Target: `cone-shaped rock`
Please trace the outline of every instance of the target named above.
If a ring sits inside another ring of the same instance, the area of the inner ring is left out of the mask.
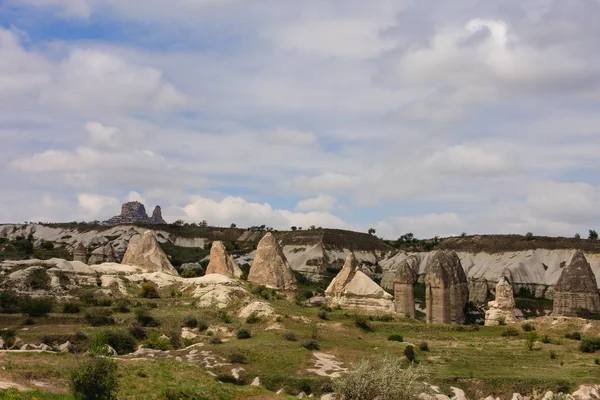
[[[584,255],[580,250],[573,254],[566,267],[563,268],[561,275],[555,286],[555,290],[553,304],[553,315],[572,316],[587,312],[597,313],[600,312],[600,297],[595,276],[591,268]]]
[[[292,270],[281,248],[273,235],[269,231],[261,240],[258,245],[255,257],[248,275],[248,281],[256,285],[261,285],[285,291],[295,291],[297,288],[296,280]]]
[[[402,315],[405,315],[411,318],[415,318],[415,309],[414,290],[415,272],[407,260],[404,260],[397,269],[394,282],[394,300],[396,312]]]
[[[467,279],[459,259],[456,253],[452,251],[437,251],[429,261],[426,270],[425,282],[426,286],[426,321],[429,323],[449,323],[460,324],[464,322],[464,307],[468,299],[468,286]]]
[[[514,323],[516,322],[515,309],[515,304],[512,287],[508,281],[502,276],[496,287],[496,291],[495,300],[488,303],[488,309],[485,314],[485,326],[492,326],[499,325],[501,320],[508,324]]]
[[[87,252],[85,246],[80,242],[79,242],[73,251],[73,260],[75,261],[79,261],[87,264],[88,261],[87,256]]]
[[[206,270],[206,274],[219,274],[227,276],[231,278],[238,278],[242,275],[242,271],[235,260],[228,254],[224,245],[221,241],[214,241],[211,247],[210,260]]]
[[[136,243],[130,242],[122,261],[122,264],[125,264],[140,267],[150,272],[161,272],[173,275],[179,275],[175,269],[171,264],[167,256],[161,248],[155,236],[153,231],[147,230]]]
[[[350,253],[347,257],[343,267],[324,292],[329,299],[331,305],[338,305],[345,308],[351,308],[371,313],[389,313],[394,312],[393,296],[386,292],[365,274],[358,269],[358,263],[353,253]]]

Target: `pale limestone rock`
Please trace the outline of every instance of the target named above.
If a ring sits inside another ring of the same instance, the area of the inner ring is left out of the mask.
[[[88,262],[86,249],[83,243],[79,242],[75,247],[73,251],[73,260],[75,261],[79,261],[86,264]]]
[[[454,387],[450,387],[454,395],[451,398],[451,400],[468,400],[468,398],[463,390],[459,388]]]
[[[73,345],[68,341],[58,346],[59,353],[60,352],[65,353],[69,353],[73,349]]]
[[[263,318],[268,318],[274,315],[275,311],[272,306],[268,303],[261,301],[255,301],[242,308],[238,314],[238,317],[244,320],[254,314],[256,317]]]
[[[273,235],[269,232],[262,238],[257,247],[256,254],[249,273],[248,281],[255,285],[263,285],[272,288],[284,291],[295,291],[297,287],[296,279],[290,266],[281,248]]]
[[[121,264],[136,266],[140,267],[150,272],[160,272],[177,276],[178,274],[174,267],[171,264],[167,256],[162,249],[161,249],[153,231],[147,230],[142,236],[137,243],[130,242]]]
[[[577,400],[596,400],[600,399],[600,385],[594,385],[590,386],[586,385],[582,385],[571,395]]]
[[[242,275],[242,271],[235,260],[230,256],[228,254],[224,245],[221,241],[213,241],[210,254],[210,261],[206,270],[206,274],[219,274],[238,279]]]
[[[3,338],[1,336],[0,339],[0,350],[4,349],[5,347],[5,342]]]
[[[212,307],[220,309],[228,307],[239,302],[245,301],[251,295],[244,288],[237,286],[213,285],[206,286],[200,286],[195,289],[192,295],[193,297],[198,299],[197,306],[203,308],[207,308]]]
[[[523,396],[519,393],[513,393],[511,400],[523,400]]]
[[[464,322],[464,314],[463,310],[468,298],[468,286],[466,276],[462,267],[460,260],[455,252],[447,251],[437,251],[429,261],[426,270],[425,282],[426,286],[426,323],[460,324]]]
[[[396,271],[394,282],[394,300],[396,313],[411,318],[415,318],[414,282],[416,277],[415,273],[411,265],[405,260],[400,265]]]
[[[496,299],[488,303],[488,309],[485,314],[485,326],[494,326],[499,325],[499,321],[503,319],[506,324],[511,324],[516,322],[515,309],[515,304],[512,287],[508,281],[502,276],[496,287]]]
[[[553,400],[555,396],[555,394],[551,391],[547,391],[543,397],[542,396],[542,400]]]
[[[38,346],[39,350],[43,351],[52,352],[55,350],[50,346],[44,343],[43,343]]]
[[[90,265],[99,264],[107,262],[109,263],[113,263],[118,261],[118,257],[114,249],[110,243],[107,243],[104,247],[100,247],[94,250],[89,257],[88,262]]]
[[[553,311],[553,315],[558,316],[578,316],[579,311],[596,313],[600,312],[600,296],[596,282],[596,278],[591,268],[584,255],[581,251],[576,251],[572,256],[563,269],[554,289]]]
[[[255,377],[251,384],[251,386],[256,386],[254,387],[260,386],[260,379],[257,375],[257,377]]]
[[[393,301],[393,296],[386,292],[366,275],[362,271],[358,270],[358,264],[354,256],[351,252],[347,257],[343,268],[333,280],[325,291],[326,296],[330,299],[330,305],[335,306],[339,305],[344,308],[350,308],[359,310],[370,313],[393,313],[395,309]]]
[[[191,328],[183,327],[182,330],[181,335],[182,339],[194,339],[199,336],[190,329]]]

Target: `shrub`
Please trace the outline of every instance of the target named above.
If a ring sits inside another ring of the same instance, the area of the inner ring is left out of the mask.
[[[213,345],[219,344],[223,343],[222,342],[221,338],[217,335],[213,335],[215,336],[210,337],[208,341],[210,345],[211,344],[215,344]]]
[[[415,354],[414,347],[410,345],[409,345],[405,348],[404,352],[405,356],[409,362],[411,362],[415,361]]]
[[[600,365],[600,359],[598,358],[597,357],[594,361],[594,362],[596,365]]]
[[[353,318],[355,326],[366,332],[371,332],[374,330],[365,316],[361,315],[354,315]]]
[[[533,240],[534,238],[534,236],[532,232],[527,232],[525,236],[526,240]]]
[[[85,318],[88,323],[93,326],[102,326],[111,325],[115,324],[115,320],[113,319],[112,314],[110,310],[96,309],[88,309],[85,314]]]
[[[115,331],[107,333],[107,342],[119,355],[128,354],[134,352],[136,348],[136,342],[134,337],[130,333],[123,331]]]
[[[600,337],[586,337],[582,339],[581,340],[579,347],[580,351],[587,353],[593,353],[600,349]]]
[[[207,323],[202,320],[200,320],[198,321],[198,325],[197,327],[200,332],[206,331],[208,328],[209,327]]]
[[[266,300],[277,299],[281,297],[281,296],[275,289],[269,288],[263,285],[259,285],[261,286],[254,287],[251,289],[251,293],[256,295]]]
[[[246,339],[251,338],[251,333],[248,329],[242,328],[238,330],[236,336],[239,339]]]
[[[400,360],[390,357],[374,361],[361,360],[356,367],[341,377],[333,381],[333,388],[337,398],[364,400],[369,399],[417,400],[421,393],[428,394],[431,390],[423,383],[426,379],[421,369],[417,367],[402,368],[402,364]]]
[[[164,337],[157,331],[153,331],[149,333],[144,342],[143,347],[152,349],[165,351],[168,350],[172,350],[172,346],[169,339]]]
[[[26,277],[25,283],[28,287],[34,290],[45,290],[49,289],[50,285],[50,277],[47,273],[45,269],[35,269]]]
[[[19,312],[19,296],[15,292],[8,290],[0,291],[0,313],[13,314]]]
[[[332,308],[326,304],[322,304],[320,307],[320,309],[328,312],[332,312]]]
[[[129,302],[123,299],[116,301],[114,308],[113,306],[113,311],[120,313],[128,313],[131,311],[129,306]]]
[[[177,328],[173,328],[170,332],[170,341],[171,345],[174,349],[178,349],[181,348],[182,340],[181,335],[181,331],[179,327],[175,327]]]
[[[147,281],[142,283],[141,288],[140,297],[145,298],[158,298],[160,297],[158,293],[158,291],[156,287],[152,282],[147,282]]]
[[[286,331],[283,335],[286,340],[291,341],[296,341],[297,339],[297,338],[294,332],[290,331]]]
[[[328,318],[328,312],[324,310],[319,310],[317,314],[319,318],[323,320],[327,320]]]
[[[93,355],[97,355],[110,356],[110,352],[108,348],[108,331],[96,331],[93,336],[89,347],[89,354]]]
[[[504,329],[501,335],[505,337],[519,336],[520,335],[518,330],[516,328],[512,327],[509,327]]]
[[[537,339],[537,334],[534,332],[529,332],[525,334],[525,340],[526,346],[530,351],[533,350],[535,342]]]
[[[98,297],[96,301],[97,302],[97,306],[108,307],[110,307],[112,304],[112,299],[111,299],[107,297]]]
[[[389,341],[403,342],[403,336],[398,334],[391,334],[393,335],[389,335],[387,339]]]
[[[386,322],[390,322],[394,321],[394,316],[390,314],[380,314],[376,315],[373,315],[369,316],[369,320],[374,321]]]
[[[70,303],[65,303],[63,306],[63,313],[71,314],[75,314],[80,312],[81,309],[79,303],[78,303],[68,302]]]
[[[184,327],[192,328],[196,328],[198,325],[198,321],[195,316],[191,315],[188,315],[184,317],[184,318],[181,325]]]
[[[420,350],[426,352],[424,351],[429,351],[429,347],[428,342],[424,341],[425,342],[421,342],[418,346]]]
[[[146,338],[147,334],[147,332],[146,331],[138,321],[132,321],[132,322],[129,328],[129,333],[134,337],[141,340]]]
[[[551,343],[551,340],[547,334],[543,335],[540,339],[541,342],[547,344]]]
[[[192,278],[197,277],[199,276],[196,271],[195,269],[187,269],[183,271],[182,272],[180,275],[182,278]]]
[[[7,329],[3,330],[0,330],[0,338],[2,338],[5,342],[6,347],[9,348],[13,346],[15,341],[16,335],[16,333],[14,329]]]
[[[566,338],[574,340],[581,340],[581,334],[578,332],[574,332],[572,333],[568,333],[565,335],[565,339]]]
[[[29,316],[30,317],[40,317],[45,316],[52,311],[53,306],[53,302],[51,299],[39,298],[28,298],[21,300],[19,306],[20,312]]]
[[[245,383],[243,379],[238,379],[229,374],[225,373],[222,373],[217,375],[216,379],[221,382],[225,383],[229,383],[237,385],[244,385]],[[177,397],[177,399],[184,398],[182,397]],[[190,398],[195,398],[197,397],[188,397]]]
[[[110,400],[117,399],[118,384],[117,369],[117,364],[111,359],[96,357],[92,357],[70,373],[70,385],[72,393],[75,399],[80,400]]]
[[[501,316],[497,318],[498,325],[501,326],[505,326],[506,324],[506,318],[503,316]]]
[[[531,322],[527,322],[521,325],[522,329],[525,332],[529,332],[534,331],[536,330],[535,325],[534,326]]]
[[[249,324],[253,324],[257,323],[261,321],[260,317],[258,317],[256,313],[252,313],[247,317],[245,321]]]
[[[150,313],[148,309],[144,307],[140,307],[140,308],[135,309],[135,315],[138,322],[144,327],[154,327],[158,326],[158,323]]]
[[[551,360],[557,359],[558,356],[557,355],[555,351],[550,351],[549,355]]]
[[[234,352],[229,354],[229,362],[235,364],[246,364],[247,362],[247,357],[245,354],[238,352]]]
[[[218,315],[222,322],[226,324],[229,324],[233,322],[233,320],[231,316],[227,314],[227,312],[221,310],[221,311],[218,312]]]
[[[308,350],[319,350],[319,344],[317,340],[312,339],[309,339],[302,341],[301,346]]]

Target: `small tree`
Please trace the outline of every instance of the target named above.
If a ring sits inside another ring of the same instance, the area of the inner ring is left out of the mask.
[[[234,223],[233,222],[230,226],[230,228],[235,228],[238,226]]]
[[[117,399],[118,383],[117,370],[117,366],[115,362],[109,358],[93,357],[71,372],[70,381],[71,390],[75,399],[80,400],[112,400]]]
[[[589,230],[589,234],[588,239],[593,240],[597,240],[598,238],[598,234],[596,230]]]
[[[368,233],[368,234],[373,235],[377,232],[376,231],[374,228],[369,228]]]
[[[581,237],[579,233],[576,233],[574,236],[575,239],[580,239]]]
[[[291,229],[292,231],[296,231],[297,229],[297,227],[296,226],[292,226]]]
[[[174,223],[173,221],[173,225],[179,226],[183,226],[184,225],[184,221],[181,219],[176,220]]]
[[[532,232],[527,232],[525,236],[526,239],[529,240],[533,240],[534,238],[534,236]]]

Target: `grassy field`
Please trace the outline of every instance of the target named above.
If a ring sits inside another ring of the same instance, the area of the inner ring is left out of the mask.
[[[69,340],[77,345],[81,354],[67,354],[0,352],[0,381],[10,382],[35,390],[23,398],[52,399],[68,399],[68,373],[87,357],[84,352],[96,332],[103,330],[125,330],[135,318],[135,305],[145,306],[159,323],[158,327],[148,329],[170,336],[186,316],[191,314],[210,327],[193,341],[187,340],[184,346],[197,342],[203,343],[202,349],[227,360],[233,353],[242,354],[248,359],[244,364],[218,366],[209,370],[215,374],[230,374],[233,367],[244,367],[242,375],[247,383],[259,376],[262,388],[222,383],[207,373],[206,369],[193,363],[153,359],[133,360],[117,356],[121,385],[119,397],[125,399],[172,398],[195,399],[259,399],[280,398],[273,392],[282,388],[293,396],[301,390],[322,394],[331,379],[306,371],[314,366],[313,352],[300,346],[303,340],[316,338],[322,352],[334,355],[348,367],[362,358],[394,355],[403,360],[405,348],[409,345],[415,346],[417,360],[428,373],[430,382],[438,385],[447,392],[450,386],[463,388],[472,399],[492,395],[510,398],[513,392],[527,393],[568,388],[573,389],[580,383],[597,383],[600,379],[600,366],[594,362],[599,356],[578,351],[579,341],[564,338],[564,334],[579,331],[586,337],[600,334],[600,322],[544,317],[534,321],[538,338],[548,335],[546,342],[536,341],[532,350],[528,350],[521,326],[517,324],[518,336],[502,336],[506,326],[492,327],[431,325],[396,317],[389,321],[367,320],[368,331],[357,327],[353,313],[347,310],[331,310],[325,320],[318,317],[319,309],[300,306],[286,300],[270,300],[279,316],[276,320],[249,322],[236,318],[236,308],[221,310],[196,308],[192,297],[172,297],[164,290],[160,299],[133,299],[130,303],[131,313],[113,312],[114,326],[91,327],[84,317],[86,308],[75,314],[63,314],[61,305],[56,305],[52,313],[45,317],[35,318],[32,325],[26,325],[26,316],[19,314],[0,314],[0,329],[13,329],[23,343],[62,342]],[[243,327],[252,331],[252,338],[243,340],[237,339],[234,334]],[[210,344],[210,332],[221,332],[222,344]],[[298,339],[292,342],[283,338],[286,331],[292,331]],[[111,310],[113,306],[89,306],[87,310]],[[399,342],[387,340],[391,334],[401,335],[405,341]],[[0,398],[12,398],[18,394],[4,391]],[[418,346],[426,341],[430,350],[424,352]]]

